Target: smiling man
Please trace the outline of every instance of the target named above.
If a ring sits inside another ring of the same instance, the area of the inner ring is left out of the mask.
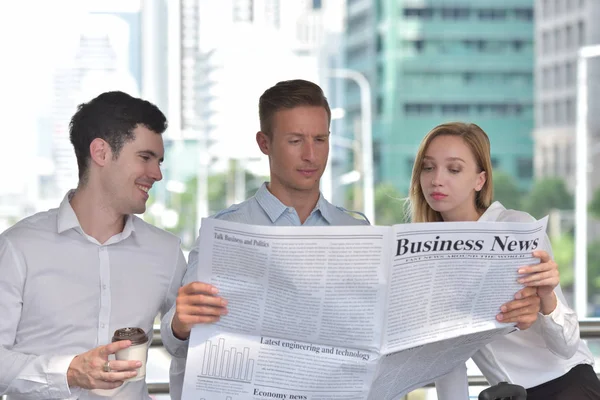
[[[112,334],[119,328],[139,327],[151,336],[155,317],[168,311],[174,303],[186,265],[178,238],[146,223],[134,215],[145,211],[148,194],[154,183],[162,179],[161,167],[164,151],[162,135],[168,125],[164,114],[153,104],[120,92],[107,92],[80,106],[70,122],[70,138],[75,150],[79,171],[78,188],[67,193],[59,207],[24,219],[0,236],[0,395],[7,394],[10,400],[39,399],[149,399],[144,378],[125,383],[125,379],[137,377],[140,360],[116,361],[111,355],[132,344],[127,340],[111,343]]]
[[[331,116],[329,104],[321,88],[314,83],[303,80],[282,81],[266,90],[259,100],[260,131],[256,135],[256,140],[261,152],[269,157],[270,171],[270,181],[262,186],[253,197],[216,214],[213,218],[256,225],[293,226],[361,225],[369,224],[365,217],[358,219],[351,214],[359,216],[361,213],[353,213],[329,203],[320,193],[320,180],[326,166],[329,152],[329,131]],[[184,279],[184,286],[180,289],[176,306],[162,319],[161,332],[165,348],[173,355],[170,380],[172,399],[179,399],[181,395],[189,334],[195,324],[217,322],[221,315],[227,314],[227,301],[215,295],[218,289],[197,280],[197,271],[200,267],[198,256],[201,250],[197,241],[189,256],[189,266]]]

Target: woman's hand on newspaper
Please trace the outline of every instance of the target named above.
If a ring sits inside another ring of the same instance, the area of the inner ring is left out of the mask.
[[[192,282],[180,288],[178,294],[176,301],[176,310],[172,322],[172,330],[176,337],[182,340],[186,340],[189,336],[191,330],[194,325],[204,323],[213,323],[218,321],[221,315],[226,315],[228,311],[226,307],[228,301],[216,295],[218,294],[218,289],[212,285],[200,282]]]
[[[501,312],[497,316],[497,320],[504,323],[515,323],[518,328],[522,330],[527,329],[536,321],[540,310],[540,299],[537,294],[537,289],[533,287],[527,287],[520,290],[515,294],[515,299],[501,306]]]
[[[550,314],[556,307],[557,300],[553,290],[559,285],[560,279],[558,267],[557,263],[551,259],[547,251],[537,250],[533,252],[533,256],[540,259],[540,264],[525,266],[518,269],[518,273],[522,275],[517,281],[527,287],[537,287],[537,293],[541,300],[541,311],[546,315]]]

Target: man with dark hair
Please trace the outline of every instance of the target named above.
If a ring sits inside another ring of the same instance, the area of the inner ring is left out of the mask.
[[[329,130],[331,117],[330,108],[321,88],[312,82],[301,80],[292,80],[278,83],[264,92],[259,101],[260,130],[256,135],[256,141],[261,151],[269,157],[270,171],[270,182],[264,184],[253,197],[239,204],[234,205],[216,214],[213,218],[256,225],[293,226],[359,225],[368,223],[365,217],[356,220],[347,210],[332,205],[320,193],[320,180],[326,166],[329,150]],[[194,324],[217,322],[221,315],[227,314],[226,300],[216,296],[217,288],[205,283],[197,282],[198,254],[200,250],[198,240],[189,255],[189,267],[184,278],[184,285],[179,292],[177,303],[162,319],[161,334],[170,337],[174,335],[181,340],[164,342],[166,349],[173,355],[170,380],[172,399],[179,399],[181,395],[189,335]]]
[[[141,360],[115,360],[112,354],[131,345],[129,339],[110,343],[114,331],[126,327],[141,327],[151,339],[154,319],[169,310],[174,303],[186,265],[178,238],[143,221],[134,215],[145,211],[148,192],[154,183],[162,179],[160,166],[164,152],[162,134],[167,126],[166,118],[155,105],[122,92],[107,92],[80,106],[70,122],[70,138],[76,153],[79,170],[78,188],[67,193],[59,207],[24,219],[0,235],[0,351],[0,395],[5,394],[11,399],[94,399],[98,398],[131,399],[149,399],[144,377],[138,376]]]

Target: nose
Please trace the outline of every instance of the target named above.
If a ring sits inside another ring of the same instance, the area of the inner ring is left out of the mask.
[[[302,159],[305,161],[313,162],[315,158],[315,145],[313,141],[308,140],[303,144],[302,153]]]
[[[431,182],[433,186],[440,186],[442,182],[442,173],[441,168],[437,168],[432,175],[432,182]]]
[[[158,162],[154,164],[150,168],[149,174],[148,174],[150,178],[154,179],[156,181],[161,181],[163,177],[160,164]]]

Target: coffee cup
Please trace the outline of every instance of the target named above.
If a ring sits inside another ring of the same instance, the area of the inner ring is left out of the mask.
[[[138,374],[134,377],[126,380],[125,382],[144,379],[146,371],[146,366],[148,346],[148,337],[143,329],[135,327],[127,327],[116,330],[113,335],[112,342],[127,340],[131,341],[131,346],[127,348],[117,351],[115,355],[116,360],[122,360],[139,361],[143,364],[138,370]]]

